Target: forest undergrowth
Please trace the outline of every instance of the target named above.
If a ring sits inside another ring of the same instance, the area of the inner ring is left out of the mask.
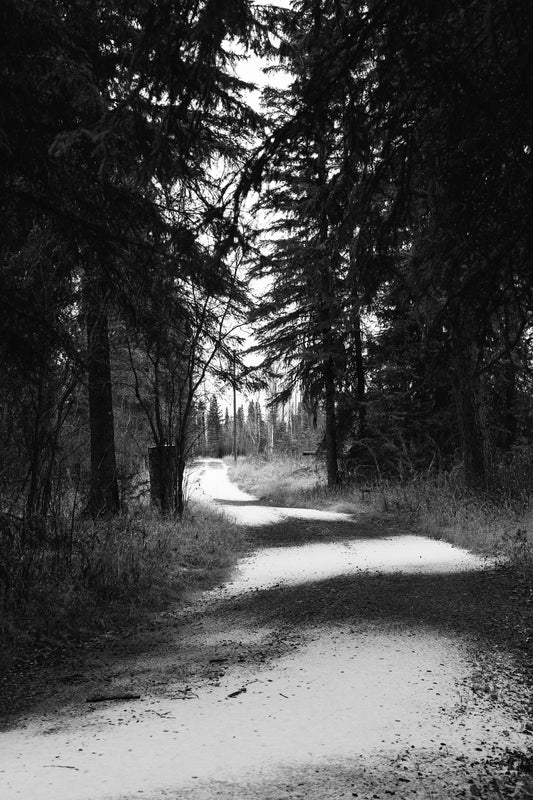
[[[24,659],[37,650],[54,650],[70,642],[89,638],[93,635],[134,625],[143,612],[162,609],[189,590],[204,585],[227,569],[243,545],[242,531],[214,509],[191,502],[181,520],[163,517],[153,509],[142,507],[109,520],[96,521],[81,518],[67,531],[65,519],[53,534],[43,532],[28,546],[29,529],[20,523],[16,525],[5,516],[1,521],[5,528],[2,543],[1,561],[0,584],[0,674],[16,659]]]
[[[384,477],[361,483],[350,479],[333,488],[327,487],[324,466],[315,456],[301,458],[283,455],[274,455],[269,457],[241,457],[236,464],[227,458],[231,478],[244,490],[260,497],[261,501],[280,506],[318,507],[346,513],[389,514],[416,528],[418,533],[446,541],[482,554],[500,556],[511,561],[520,569],[533,574],[533,500],[523,491],[518,499],[513,499],[509,492],[477,493],[465,488],[458,474],[452,472],[433,475],[412,475],[407,478]],[[517,480],[516,469],[508,476],[501,476],[503,485]],[[524,487],[528,476],[523,472]]]

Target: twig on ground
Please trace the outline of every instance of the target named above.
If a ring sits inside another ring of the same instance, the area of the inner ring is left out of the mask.
[[[141,698],[141,695],[137,694],[127,693],[121,693],[123,694],[103,695],[93,695],[87,698],[85,702],[90,703],[123,700],[136,700]]]

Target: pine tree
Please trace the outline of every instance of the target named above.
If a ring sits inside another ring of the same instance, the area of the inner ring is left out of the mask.
[[[338,155],[338,137],[335,127],[335,116],[331,112],[336,99],[323,90],[324,74],[323,50],[330,40],[332,20],[331,4],[304,1],[297,4],[297,14],[288,25],[292,38],[291,45],[283,51],[295,80],[286,92],[270,93],[269,98],[275,108],[274,121],[282,129],[287,129],[287,143],[277,154],[269,171],[270,187],[264,196],[267,207],[276,214],[275,237],[269,241],[270,255],[259,262],[255,273],[270,277],[272,289],[256,313],[265,320],[260,333],[262,347],[268,351],[267,364],[273,365],[279,359],[285,370],[284,384],[278,396],[279,400],[286,399],[297,385],[302,384],[309,398],[323,398],[326,416],[325,443],[328,483],[333,486],[338,480],[337,402],[339,376],[345,357],[339,326],[342,304],[339,299],[344,266],[337,239],[337,214],[327,198],[331,193],[331,177]]]
[[[210,399],[207,417],[207,437],[208,455],[215,457],[221,457],[223,454],[223,437],[222,433],[223,429],[220,411],[216,395],[213,394]]]
[[[289,369],[286,392],[301,379],[309,400],[329,398],[327,434],[352,424],[354,435],[364,439],[397,437],[419,449],[419,440],[408,420],[440,419],[448,428],[440,432],[441,441],[460,441],[466,481],[477,488],[489,485],[494,455],[490,432],[495,380],[510,387],[506,405],[516,407],[513,391],[516,354],[529,324],[530,282],[526,279],[530,257],[531,184],[527,177],[531,159],[531,115],[524,114],[533,81],[532,55],[527,43],[533,29],[533,11],[523,4],[511,11],[507,3],[475,1],[467,9],[449,4],[417,6],[409,2],[352,3],[349,7],[326,0],[302,0],[286,18],[281,54],[294,77],[287,93],[270,92],[273,128],[267,202],[274,214],[276,234],[256,272],[272,276],[273,288],[261,311],[266,319],[262,337],[272,367],[278,359]],[[409,328],[415,337],[412,348],[403,347],[400,380],[395,389],[386,349],[363,340],[362,315],[368,307],[379,314],[379,340],[387,340],[386,325],[393,321],[398,344]],[[402,419],[384,410],[394,402],[379,394],[379,385],[403,402]],[[513,335],[500,323],[502,316],[512,321]],[[506,424],[511,431],[517,426],[509,413]],[[416,350],[417,336],[421,342],[423,359]],[[435,455],[425,448],[429,464]]]
[[[82,2],[69,9],[51,0],[30,6],[17,0],[9,0],[2,6],[0,83],[4,100],[0,114],[3,204],[1,253],[3,294],[9,310],[6,358],[18,357],[17,331],[26,328],[27,300],[25,283],[9,265],[26,249],[30,230],[48,230],[56,251],[68,253],[56,275],[57,317],[51,328],[38,307],[33,307],[35,330],[44,330],[64,357],[84,358],[88,377],[93,471],[88,507],[93,515],[117,511],[118,504],[112,418],[112,368],[108,356],[110,315],[117,314],[136,324],[147,295],[162,292],[170,265],[178,267],[185,286],[200,285],[204,291],[223,296],[234,289],[225,256],[236,240],[235,212],[228,192],[213,181],[208,167],[216,160],[229,166],[243,158],[243,141],[259,125],[259,118],[242,100],[243,82],[234,76],[230,39],[257,48],[265,35],[260,18],[270,16],[243,0],[234,3],[182,2],[139,4],[126,10],[120,3]],[[210,261],[190,257],[194,242],[208,237],[211,251]],[[82,308],[86,325],[85,349],[79,330],[65,332],[59,320],[82,322]]]
[[[223,431],[223,437],[224,455],[229,455],[232,453],[233,441],[233,431],[232,422],[230,417],[228,408],[226,407],[224,416]]]

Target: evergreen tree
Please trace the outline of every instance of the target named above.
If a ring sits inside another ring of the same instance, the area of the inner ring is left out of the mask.
[[[224,455],[229,455],[232,453],[233,443],[233,432],[232,421],[231,421],[228,408],[226,407],[224,416],[223,431],[223,441]]]
[[[244,408],[241,404],[237,409],[236,425],[237,437],[237,455],[246,455],[246,425]]]
[[[88,506],[93,516],[118,510],[109,335],[110,316],[117,313],[137,326],[146,297],[163,292],[170,265],[178,270],[185,286],[199,285],[211,295],[233,292],[234,282],[223,258],[237,237],[234,210],[227,190],[212,180],[209,167],[215,160],[228,166],[242,158],[242,143],[260,121],[242,100],[243,82],[234,76],[230,39],[255,48],[265,36],[259,18],[270,14],[253,8],[247,0],[235,3],[181,2],[139,4],[126,10],[120,3],[82,2],[69,9],[54,0],[28,6],[19,0],[7,0],[1,10],[1,86],[3,101],[0,113],[3,207],[3,222],[0,246],[2,293],[7,308],[4,359],[33,358],[31,337],[17,335],[27,327],[28,312],[36,336],[44,334],[62,358],[84,360],[88,378],[92,474]],[[54,277],[54,315],[44,315],[17,266],[24,260],[37,277],[43,265],[31,250],[30,231],[47,233],[53,254],[61,254]],[[199,239],[211,250],[210,260],[193,257]],[[69,330],[71,322],[86,326],[86,347],[78,330]]]
[[[222,424],[221,415],[216,395],[213,394],[210,399],[207,417],[207,437],[208,455],[220,458],[223,454],[223,437],[222,433],[223,429]]]
[[[344,266],[337,239],[337,215],[327,200],[330,189],[331,177],[338,155],[338,138],[331,109],[336,98],[323,91],[324,50],[331,38],[331,16],[328,4],[303,1],[296,5],[297,15],[289,19],[288,28],[293,40],[282,52],[295,79],[285,92],[270,93],[268,97],[274,108],[273,122],[286,132],[287,143],[277,153],[269,170],[270,188],[265,194],[265,205],[276,213],[275,236],[269,243],[271,253],[268,258],[260,261],[255,273],[271,278],[271,291],[257,310],[258,317],[265,320],[260,332],[261,346],[268,351],[267,364],[272,365],[280,359],[284,368],[284,384],[276,399],[285,400],[297,385],[302,384],[310,398],[323,398],[326,416],[325,442],[328,482],[332,486],[338,481],[337,397],[339,378],[345,359],[344,349],[339,327],[342,306],[339,302],[340,288]]]
[[[392,298],[401,324],[415,324],[423,341],[424,363],[418,366],[439,403],[454,401],[457,422],[448,433],[459,437],[466,480],[474,487],[486,487],[491,478],[494,454],[491,433],[491,385],[505,375],[528,321],[529,288],[525,280],[531,253],[528,233],[531,184],[525,176],[530,153],[523,143],[531,137],[531,118],[523,114],[524,93],[533,83],[532,57],[525,42],[532,32],[533,12],[523,4],[511,13],[506,3],[490,3],[472,2],[467,10],[451,4],[421,9],[402,2],[389,9],[382,21],[381,57],[376,63],[375,90],[369,101],[376,114],[383,114],[396,138],[388,134],[390,161],[396,160],[396,182],[401,188],[397,217],[406,220],[406,244],[396,257],[397,267]],[[452,394],[441,391],[444,367]]]
[[[269,94],[274,132],[263,158],[270,157],[266,203],[274,215],[276,234],[255,272],[272,277],[272,291],[259,311],[264,321],[262,344],[268,350],[267,366],[279,360],[288,369],[287,392],[301,380],[309,403],[320,397],[326,406],[326,437],[330,483],[335,473],[331,431],[352,434],[371,446],[396,440],[395,449],[413,451],[406,459],[433,464],[436,446],[455,452],[459,440],[466,479],[472,486],[486,487],[491,478],[495,439],[490,434],[498,402],[499,423],[509,431],[508,442],[514,438],[518,355],[529,336],[531,288],[529,280],[531,192],[531,116],[523,112],[530,104],[533,69],[529,40],[533,24],[533,11],[523,4],[511,11],[507,2],[476,0],[466,9],[451,3],[418,7],[409,2],[340,4],[324,0],[301,0],[286,14],[280,54],[293,78],[289,91]],[[376,346],[364,336],[363,314],[370,307],[377,323]],[[433,443],[415,431],[439,419]],[[497,383],[507,388],[494,396]]]

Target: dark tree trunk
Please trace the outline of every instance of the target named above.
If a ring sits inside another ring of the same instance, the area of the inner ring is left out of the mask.
[[[182,517],[185,507],[184,477],[185,467],[185,458],[180,448],[178,453],[177,464],[177,474],[176,497],[176,512],[179,518]]]
[[[358,408],[358,437],[361,439],[366,436],[366,394],[365,375],[360,318],[360,314],[358,311],[354,322],[354,329],[353,333],[354,337],[355,362],[356,380],[356,388]]]
[[[95,294],[91,291],[86,294],[88,354],[88,381],[91,460],[91,480],[88,510],[93,518],[118,512],[120,506],[116,467],[109,340],[107,312]]]
[[[350,249],[350,262],[349,279],[352,309],[351,316],[351,323],[354,346],[358,426],[357,434],[360,439],[366,437],[366,386],[361,324],[361,310],[359,280],[357,260],[357,240],[354,236]]]
[[[324,366],[325,406],[325,434],[327,477],[328,486],[336,486],[339,480],[338,463],[337,440],[336,399],[335,374],[333,359],[330,355],[327,360]]]
[[[310,286],[311,297],[318,289],[317,306],[317,318],[321,335],[322,353],[321,358],[325,400],[325,434],[327,482],[331,488],[339,483],[337,431],[336,386],[338,349],[334,331],[334,323],[336,312],[334,277],[334,262],[338,254],[335,245],[329,242],[329,224],[327,211],[323,201],[318,216],[319,239],[322,250],[322,260],[319,265],[318,286]],[[327,174],[325,141],[322,130],[317,139],[317,179],[319,191],[323,191],[327,184],[328,178]],[[315,32],[317,35],[320,25],[320,3],[316,2],[315,9],[318,15],[315,19]],[[316,122],[320,126],[320,119]]]
[[[518,430],[518,425],[516,413],[516,384],[517,370],[510,356],[505,365],[504,375],[505,387],[505,406],[504,415],[505,443],[504,445],[506,449],[511,449],[516,441]]]
[[[152,503],[159,508],[163,515],[172,514],[175,509],[176,485],[176,447],[168,445],[161,445],[150,448],[149,455],[150,491]]]
[[[49,433],[48,429],[49,415],[46,407],[48,398],[47,385],[49,378],[49,366],[45,359],[40,367],[38,372],[35,401],[33,409],[33,419],[30,456],[30,472],[29,487],[26,502],[26,515],[33,524],[37,517],[46,515],[47,508],[43,508],[40,501],[43,486],[42,481],[44,472],[45,452],[45,446]]]
[[[455,391],[459,428],[461,438],[465,476],[466,483],[473,488],[480,489],[487,489],[491,470],[491,451],[488,433],[486,414],[486,407],[481,379],[479,374],[475,346],[466,344],[463,350],[456,359],[455,379]]]

